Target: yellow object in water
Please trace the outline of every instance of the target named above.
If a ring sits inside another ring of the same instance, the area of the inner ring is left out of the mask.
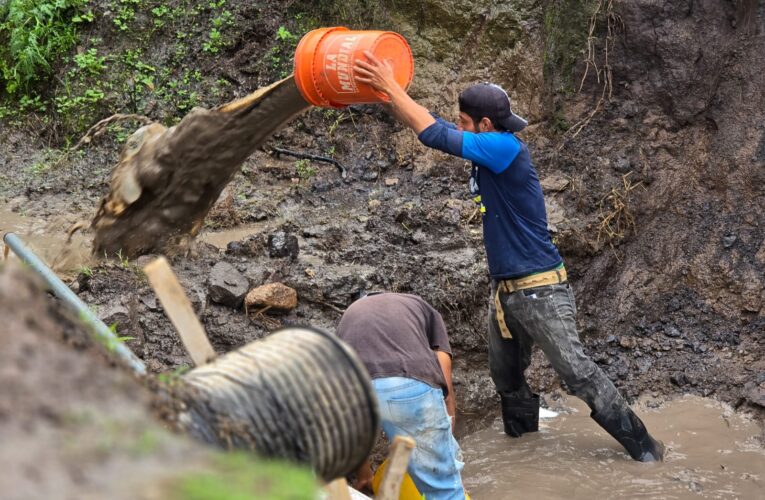
[[[401,486],[399,496],[399,500],[422,500],[424,497],[419,491],[408,473],[405,473]],[[377,469],[375,472],[372,483],[372,488],[375,495],[377,495],[385,470],[388,464],[387,458]],[[469,495],[465,491],[465,499],[470,500]]]

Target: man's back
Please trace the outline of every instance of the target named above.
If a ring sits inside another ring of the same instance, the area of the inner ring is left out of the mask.
[[[389,293],[366,296],[352,304],[343,315],[336,334],[356,351],[373,379],[399,376],[412,378],[446,389],[446,382],[433,350],[438,350],[452,354],[442,316],[422,299],[414,295]]]

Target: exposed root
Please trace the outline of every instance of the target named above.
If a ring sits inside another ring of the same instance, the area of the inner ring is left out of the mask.
[[[597,240],[605,239],[613,250],[615,241],[622,240],[630,229],[635,227],[635,218],[629,208],[630,194],[634,189],[642,186],[642,181],[633,184],[629,178],[632,172],[630,172],[622,176],[622,186],[612,188],[609,194],[602,198],[599,204],[600,218]]]
[[[580,83],[579,92],[581,92],[585,82],[591,71],[595,76],[598,84],[602,85],[601,94],[593,110],[584,118],[572,126],[567,133],[571,132],[571,138],[576,137],[590,122],[597,113],[602,110],[606,102],[610,100],[612,96],[613,84],[612,69],[609,56],[615,42],[617,30],[624,27],[623,20],[614,11],[613,6],[614,0],[599,0],[598,4],[590,19],[587,41],[587,56],[585,60],[586,66]],[[607,31],[602,50],[598,51],[597,44],[599,40],[594,33],[601,19],[605,20]],[[597,64],[599,53],[602,60],[602,65]]]

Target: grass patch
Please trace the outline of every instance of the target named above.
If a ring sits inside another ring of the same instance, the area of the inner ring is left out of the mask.
[[[172,491],[165,497],[175,500],[234,500],[275,499],[314,500],[317,496],[316,482],[309,470],[283,463],[271,461],[256,461],[243,453],[235,452],[219,456],[214,466],[214,471],[186,475],[172,485]]]

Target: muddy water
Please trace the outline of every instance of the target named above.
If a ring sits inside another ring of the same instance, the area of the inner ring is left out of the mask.
[[[759,425],[718,402],[698,397],[684,396],[651,410],[639,404],[636,410],[654,436],[664,441],[669,450],[664,464],[644,464],[633,462],[616,442],[591,420],[587,406],[572,397],[565,401],[557,417],[540,421],[540,432],[514,439],[504,436],[499,420],[490,428],[464,438],[462,444],[466,464],[463,475],[466,487],[473,499],[541,498],[548,499],[651,498],[672,499],[699,498],[765,499],[765,454]]]
[[[56,271],[65,275],[72,275],[84,266],[90,265],[92,261],[90,245],[89,241],[79,233],[75,233],[71,238],[71,242],[67,243],[67,228],[71,226],[72,220],[62,217],[53,217],[46,220],[24,216],[9,210],[0,203],[0,235],[10,232],[16,233],[29,248],[49,266]],[[15,259],[13,252],[9,252],[9,258]]]

